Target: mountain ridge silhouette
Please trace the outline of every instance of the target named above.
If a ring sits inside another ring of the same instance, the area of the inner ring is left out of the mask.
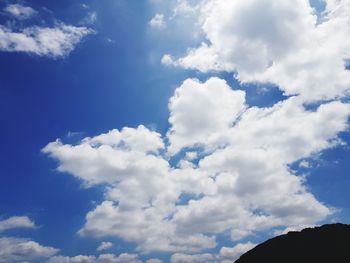
[[[291,231],[286,234],[275,237],[264,242],[244,254],[233,263],[324,263],[345,263],[350,262],[350,225],[339,223],[334,224],[328,224],[318,227],[304,229],[301,231]]]

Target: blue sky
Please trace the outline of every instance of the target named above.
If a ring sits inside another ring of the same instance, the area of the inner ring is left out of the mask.
[[[231,262],[244,252],[269,237],[285,231],[338,221],[349,223],[349,119],[350,74],[345,64],[350,57],[348,33],[350,1],[283,1],[275,5],[272,0],[231,2],[223,0],[195,1],[130,0],[82,1],[32,1],[0,1],[0,119],[1,123],[0,244],[0,262],[173,262]],[[20,247],[24,245],[31,247],[24,253]]]

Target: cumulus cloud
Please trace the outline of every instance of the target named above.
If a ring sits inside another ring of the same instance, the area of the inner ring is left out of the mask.
[[[85,138],[80,145],[65,145],[59,140],[49,144],[42,151],[62,161],[58,169],[62,172],[69,172],[86,181],[88,184],[93,185],[107,182],[111,184],[117,183],[124,179],[128,179],[135,176],[143,176],[143,173],[152,174],[156,177],[165,169],[166,170],[168,165],[166,161],[154,155],[165,147],[160,134],[149,130],[145,126],[141,125],[137,129],[125,128],[121,131],[113,130],[107,133],[91,138]],[[148,203],[148,199],[144,202]]]
[[[272,0],[227,1],[223,0],[203,1],[198,17],[206,40],[200,47],[190,49],[185,57],[173,60],[168,54],[163,59],[163,63],[170,65],[176,65],[205,72],[212,71],[225,71],[235,73],[237,79],[244,83],[254,82],[273,83],[279,86],[287,95],[298,94],[306,101],[331,99],[349,94],[350,72],[345,69],[344,60],[349,59],[350,55],[349,49],[350,19],[348,13],[350,4],[348,0],[334,1],[326,1],[327,6],[322,21],[318,22],[315,12],[307,0],[290,1],[286,0],[276,2]]]
[[[0,237],[0,262],[12,263],[13,262],[22,262],[26,261],[37,260],[50,257],[57,253],[58,249],[43,246],[29,239],[8,237]]]
[[[217,78],[212,78],[203,84],[195,79],[187,79],[180,87],[175,90],[175,95],[170,99],[169,106],[170,114],[169,121],[171,128],[168,133],[168,137],[170,142],[169,152],[173,154],[185,147],[190,147],[199,144],[208,146],[211,144],[220,144],[219,135],[229,129],[237,118],[245,110],[245,92],[231,89],[224,80]]]
[[[219,254],[222,259],[226,260],[230,260],[230,262],[232,262],[237,259],[243,254],[252,249],[257,245],[250,242],[247,243],[241,243],[231,248],[232,247],[222,247],[220,250]]]
[[[28,6],[26,6],[19,4],[10,4],[5,7],[4,11],[8,13],[14,17],[21,20],[28,19],[37,14],[37,11],[36,11],[32,8]]]
[[[164,18],[164,14],[160,14],[158,13],[149,21],[149,25],[153,28],[158,29],[164,29],[166,26],[166,22]]]
[[[204,262],[209,263],[231,263],[238,259],[241,255],[254,248],[257,245],[250,242],[245,243],[239,243],[232,247],[222,247],[219,252],[220,253],[214,254],[208,253],[198,254],[194,254],[176,253],[171,256],[170,261],[172,263],[200,263]]]
[[[133,254],[121,253],[123,254],[117,255],[119,256],[112,254],[102,254],[97,257],[93,256],[78,255],[78,256],[71,257],[57,256],[51,258],[46,262],[49,263],[143,263],[139,260],[137,255]]]
[[[109,242],[100,242],[102,243],[98,246],[97,251],[101,251],[106,250],[112,247],[113,247],[113,243]]]
[[[170,261],[172,263],[196,263],[196,262],[200,263],[204,262],[209,263],[231,263],[238,259],[241,255],[255,247],[257,245],[250,242],[245,243],[239,243],[232,247],[222,247],[219,252],[220,253],[214,254],[208,253],[198,254],[194,254],[176,253],[171,256]]]
[[[29,218],[25,216],[14,216],[4,220],[0,220],[0,233],[5,231],[8,230],[20,228],[35,228],[35,223]]]
[[[348,129],[349,104],[336,101],[325,103],[312,111],[306,110],[301,97],[291,97],[270,107],[246,107],[244,91],[231,89],[225,81],[216,78],[212,78],[203,83],[193,79],[186,80],[175,92],[169,103],[170,116],[169,121],[171,125],[166,137],[143,126],[113,130],[108,133],[85,139],[75,145],[65,144],[58,140],[47,145],[42,151],[59,161],[58,171],[69,173],[81,179],[87,187],[99,184],[107,184],[105,200],[87,214],[85,226],[79,231],[80,235],[97,237],[114,236],[137,244],[137,250],[143,252],[158,251],[196,253],[217,246],[216,235],[229,232],[233,240],[239,240],[252,234],[276,227],[289,227],[299,225],[312,225],[332,214],[332,210],[317,200],[304,185],[304,178],[295,176],[289,168],[290,164],[340,144],[337,134]],[[171,156],[180,152],[184,154],[178,165],[171,164]]]
[[[295,94],[269,107],[251,107],[247,104],[244,91],[230,87],[226,81],[216,77],[202,82],[196,79],[186,79],[175,91],[169,102],[169,129],[164,136],[141,125],[135,128],[116,129],[94,137],[88,137],[75,144],[66,144],[59,140],[49,143],[42,151],[58,161],[58,171],[69,173],[81,180],[86,188],[102,184],[105,188],[105,199],[86,215],[85,225],[78,232],[81,236],[98,237],[117,237],[136,244],[136,250],[145,253],[156,251],[176,253],[171,258],[172,262],[211,262],[232,260],[255,244],[243,243],[231,248],[225,247],[217,255],[203,253],[217,246],[216,236],[229,232],[232,241],[238,241],[251,235],[277,228],[289,229],[316,224],[332,215],[333,210],[330,206],[319,201],[305,185],[306,177],[298,176],[290,169],[290,165],[317,155],[326,150],[343,144],[338,134],[349,130],[350,104],[339,99],[347,95],[350,72],[344,69],[344,59],[348,58],[349,1],[328,1],[323,20],[317,20],[314,11],[306,0],[289,1],[255,0],[242,1],[207,0],[195,7],[207,41],[197,48],[190,49],[184,58],[175,59],[170,55],[163,56],[162,63],[169,65],[176,65],[205,71],[231,71],[242,82],[273,82],[288,95]],[[312,110],[306,107],[306,103],[319,101]]]
[[[204,254],[197,254],[191,255],[179,253],[176,253],[171,256],[170,262],[173,263],[200,263],[205,262],[210,263],[210,262],[214,263],[215,257],[211,254],[208,253]]]
[[[8,27],[0,25],[0,50],[10,52],[23,52],[30,53],[41,56],[45,56],[57,58],[67,56],[85,36],[92,33],[92,31],[85,27],[76,27],[62,23],[58,23],[55,27],[41,27],[35,26],[26,28],[22,30],[16,31]]]

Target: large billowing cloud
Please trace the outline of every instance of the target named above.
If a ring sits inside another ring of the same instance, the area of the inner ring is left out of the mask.
[[[223,71],[234,72],[241,82],[270,82],[276,84],[287,94],[300,94],[305,101],[310,101],[335,98],[350,92],[350,72],[345,69],[345,61],[350,58],[350,19],[349,15],[350,5],[349,0],[331,1],[326,1],[327,5],[326,11],[319,20],[307,0],[290,1],[286,0],[277,1],[271,0],[240,0],[236,1],[218,0],[209,0],[200,5],[199,19],[206,41],[199,47],[190,49],[186,56],[173,61],[169,55],[164,56],[163,63],[171,65],[178,65],[186,68],[197,69],[204,72],[213,71]]]
[[[233,91],[224,80],[217,78],[212,78],[203,84],[194,79],[187,79],[175,92],[169,103],[170,116],[169,121],[172,126],[168,133],[169,140],[171,145],[168,149],[172,154],[178,152],[181,148],[195,146],[199,144],[208,146],[220,144],[220,136],[231,127],[233,123],[245,108],[245,92],[237,90]]]
[[[76,144],[66,144],[58,140],[47,145],[42,151],[58,161],[58,171],[68,173],[80,179],[86,188],[102,184],[105,188],[105,199],[86,215],[86,223],[78,232],[82,237],[117,237],[136,244],[136,250],[145,253],[156,251],[176,253],[171,257],[171,262],[203,262],[232,260],[254,245],[248,242],[232,248],[222,248],[218,255],[208,254],[206,250],[217,246],[217,235],[228,234],[234,242],[262,231],[298,228],[315,224],[331,216],[334,211],[329,204],[321,203],[306,187],[306,177],[295,175],[289,165],[318,155],[325,150],[343,144],[338,134],[347,130],[350,111],[350,104],[340,99],[348,94],[350,75],[343,65],[349,56],[349,1],[328,1],[326,11],[318,21],[307,0],[288,1],[256,0],[242,1],[207,0],[195,8],[192,12],[199,12],[199,19],[208,42],[190,51],[186,56],[175,61],[168,55],[162,62],[205,71],[233,71],[241,82],[273,82],[287,94],[297,94],[268,107],[250,107],[246,101],[244,91],[229,86],[222,78],[211,78],[203,82],[196,79],[186,79],[175,91],[169,102],[169,119],[170,127],[165,136],[144,127],[116,129],[100,135],[86,138]],[[311,111],[304,103],[316,102]]]
[[[304,185],[304,179],[293,174],[288,165],[341,143],[337,136],[340,131],[346,131],[350,105],[336,101],[323,104],[314,111],[306,111],[299,97],[293,97],[267,108],[246,107],[243,91],[233,90],[222,80],[213,78],[204,83],[191,79],[185,81],[176,91],[169,104],[171,127],[165,144],[161,135],[142,126],[117,130],[91,138],[86,138],[76,145],[64,144],[58,140],[47,145],[42,151],[59,161],[58,171],[69,173],[83,180],[86,185],[106,184],[106,200],[86,215],[86,225],[78,232],[84,236],[115,236],[137,244],[137,250],[144,252],[157,251],[196,252],[215,247],[217,234],[230,232],[232,240],[238,240],[251,234],[275,227],[288,227],[314,224],[324,219],[332,213],[331,209],[316,200]],[[177,165],[170,165],[169,158],[180,150],[184,155]],[[193,125],[198,116],[199,121]]]

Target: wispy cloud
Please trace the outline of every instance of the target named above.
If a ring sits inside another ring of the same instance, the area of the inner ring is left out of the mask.
[[[90,26],[88,25],[93,25],[97,20],[97,13],[95,12],[89,12],[86,16],[80,23],[80,24]]]
[[[58,23],[55,27],[39,27],[37,26],[29,27],[19,31],[15,31],[11,28],[0,25],[0,50],[10,52],[21,52],[30,53],[41,56],[46,56],[56,58],[67,56],[85,36],[94,32],[90,29],[85,27],[76,27],[62,23]]]
[[[97,251],[101,251],[109,249],[113,247],[113,243],[109,242],[100,242],[102,243],[98,246]]]
[[[32,8],[28,6],[26,6],[19,4],[9,4],[11,5],[7,5],[4,10],[5,11],[9,14],[18,19],[25,20],[23,19],[28,19],[32,17],[37,14],[37,11],[36,11]]]
[[[157,14],[150,20],[149,24],[152,28],[159,29],[164,29],[166,26],[166,22],[164,16],[164,14]]]
[[[93,33],[93,30],[85,26],[78,26],[68,25],[62,22],[56,22],[54,26],[39,26],[15,27],[11,24],[4,25],[0,25],[0,51],[11,52],[21,52],[54,58],[64,57],[70,54],[70,52],[74,50],[77,44],[86,36]],[[4,10],[19,19],[26,19],[38,13],[38,12],[31,8],[17,4],[9,5]],[[94,23],[96,19],[96,13],[89,13],[88,17],[86,17],[86,24]]]

